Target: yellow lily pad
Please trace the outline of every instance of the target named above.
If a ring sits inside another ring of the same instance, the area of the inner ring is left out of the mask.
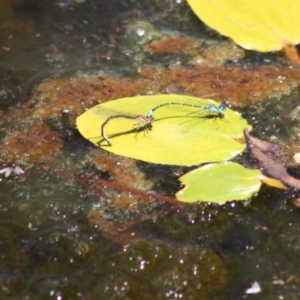
[[[190,166],[213,161],[224,161],[236,156],[246,148],[243,138],[243,128],[251,130],[251,126],[237,112],[227,108],[223,118],[197,107],[211,105],[219,107],[220,103],[213,100],[180,95],[169,95],[138,96],[119,99],[95,106],[77,118],[77,126],[82,135],[96,145],[108,151],[121,155],[153,163]],[[101,134],[101,126],[110,117],[118,115],[134,116],[141,115],[146,116],[149,110],[162,104],[171,102],[176,104],[162,106],[153,112],[154,120],[148,130],[144,130],[143,124],[137,124],[137,120],[118,117],[112,119],[105,125],[105,133],[114,145],[110,146]],[[140,126],[139,131],[135,130]],[[181,103],[186,105],[179,105]]]
[[[250,170],[237,163],[231,162],[208,164],[194,170],[180,177],[179,180],[186,186],[176,194],[176,198],[180,201],[185,202],[190,202],[203,201],[221,203],[234,200],[244,200],[251,197],[253,194],[258,192],[261,186],[261,182],[260,178],[261,172],[260,170]]]
[[[189,4],[197,16],[209,26],[222,34],[231,38],[239,45],[246,49],[256,50],[262,52],[266,52],[280,50],[288,45],[294,45],[300,43],[300,21],[299,17],[300,5],[300,0],[267,0],[263,1],[259,0],[253,0],[249,1],[241,0],[228,0],[224,1],[212,0],[187,0]]]
[[[260,180],[264,183],[270,186],[285,190],[289,189],[288,188],[284,183],[277,179],[269,177],[263,174],[260,175]]]

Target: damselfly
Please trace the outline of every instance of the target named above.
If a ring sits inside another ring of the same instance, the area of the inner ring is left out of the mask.
[[[224,114],[226,111],[226,106],[222,104],[218,104],[220,105],[218,106],[214,104],[209,104],[205,106],[201,106],[201,108],[202,110],[207,112],[209,116],[215,117],[224,118]]]
[[[176,105],[194,107],[199,109],[198,111],[192,112],[186,115],[194,114],[199,112],[199,110],[205,111],[206,114],[205,117],[215,117],[224,118],[224,114],[226,111],[226,106],[222,104],[218,104],[220,105],[218,106],[214,104],[209,104],[204,106],[202,105],[196,105],[187,103],[173,102],[167,102],[169,103],[164,103],[157,106],[152,109],[149,110],[146,116],[148,118],[153,117],[153,113],[158,109],[164,106],[171,105]]]
[[[151,124],[154,120],[155,119],[151,116],[145,116],[141,115],[131,116],[123,114],[116,114],[118,115],[113,115],[107,118],[105,121],[101,126],[101,134],[104,140],[106,140],[109,145],[111,146],[113,145],[112,141],[108,138],[105,132],[105,128],[110,121],[117,118],[122,118],[135,120],[139,122],[136,126],[136,131],[139,131],[140,129],[149,130],[151,129]]]

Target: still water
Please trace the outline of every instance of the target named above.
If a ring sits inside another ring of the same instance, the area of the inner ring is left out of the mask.
[[[243,51],[225,38],[206,28],[194,15],[185,2],[172,0],[150,1],[80,0],[13,0],[0,3],[0,75],[1,140],[0,159],[1,169],[12,168],[0,174],[0,299],[250,299],[300,299],[299,253],[300,213],[295,190],[284,191],[264,186],[250,201],[221,204],[199,203],[192,205],[174,205],[163,198],[154,199],[144,192],[150,191],[159,195],[172,197],[179,188],[178,175],[187,172],[186,168],[160,166],[117,156],[93,146],[82,138],[76,129],[75,118],[85,110],[104,101],[137,94],[180,93],[214,97],[238,108],[254,127],[254,132],[262,138],[276,140],[297,151],[299,145],[297,124],[299,93],[295,88],[299,83],[297,72],[291,75],[284,63],[280,66],[280,55],[264,55]],[[231,88],[229,67],[233,67],[248,85],[254,77],[254,68],[259,67],[266,79],[263,88],[256,82],[248,90],[243,86]],[[270,73],[277,75],[280,86],[270,92],[274,80]],[[238,159],[252,165],[246,154]],[[250,100],[239,102],[246,94],[251,94]],[[204,81],[194,84],[191,80],[196,77]],[[256,283],[261,291],[252,294]],[[190,79],[182,80],[183,75],[188,75]],[[168,40],[166,45],[158,41]]]

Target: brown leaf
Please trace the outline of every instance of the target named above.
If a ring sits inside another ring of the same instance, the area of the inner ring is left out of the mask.
[[[244,132],[248,150],[252,156],[257,162],[261,170],[268,175],[283,182],[285,184],[296,189],[300,189],[300,180],[296,179],[295,177],[290,175],[285,165],[285,160],[281,153],[284,148],[284,146],[274,143],[272,143],[255,138],[250,135],[247,129],[245,129]]]

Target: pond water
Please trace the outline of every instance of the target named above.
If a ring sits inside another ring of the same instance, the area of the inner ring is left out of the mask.
[[[0,99],[1,132],[0,169],[11,168],[0,174],[0,299],[261,299],[300,299],[300,279],[297,262],[300,257],[298,192],[293,190],[278,190],[265,185],[251,200],[221,204],[202,203],[179,205],[171,201],[179,187],[178,176],[190,170],[182,167],[155,165],[114,155],[95,147],[80,136],[75,125],[76,117],[92,106],[107,100],[140,94],[179,93],[201,96],[207,95],[239,110],[254,127],[254,134],[264,139],[276,141],[289,146],[290,152],[299,152],[298,118],[299,94],[299,72],[285,61],[282,54],[261,54],[244,51],[209,29],[196,18],[185,2],[179,0],[141,1],[91,0],[14,0],[0,5],[1,74]],[[249,156],[245,154],[237,159],[252,166]],[[259,292],[251,288],[256,282],[260,288]]]

